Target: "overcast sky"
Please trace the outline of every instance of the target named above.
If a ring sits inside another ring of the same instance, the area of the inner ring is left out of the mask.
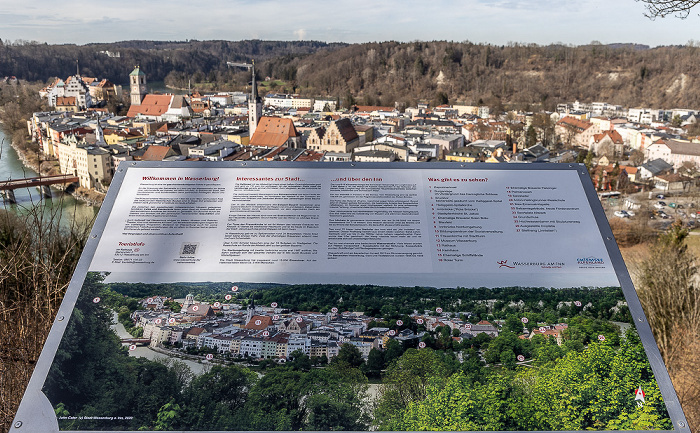
[[[203,1],[163,0],[78,1],[74,0],[33,0],[28,3],[0,0],[0,37],[4,40],[34,40],[53,44],[70,43],[111,42],[134,39],[159,40],[214,39],[313,40],[355,43],[373,41],[453,40],[502,45],[511,42],[546,44],[561,42],[567,44],[579,45],[597,41],[604,43],[638,43],[652,46],[685,44],[691,40],[700,40],[700,6],[685,21],[674,17],[652,20],[643,16],[645,10],[643,4],[632,0],[419,0],[335,0],[322,2],[314,0],[275,1],[271,0],[207,0]]]

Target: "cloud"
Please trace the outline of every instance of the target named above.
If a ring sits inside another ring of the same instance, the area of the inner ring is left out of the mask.
[[[306,39],[307,33],[308,32],[304,29],[298,29],[293,32],[295,37],[300,41]]]

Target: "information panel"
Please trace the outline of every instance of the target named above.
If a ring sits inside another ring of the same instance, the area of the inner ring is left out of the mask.
[[[12,431],[125,431],[148,430],[205,431],[339,430],[442,431],[689,430],[587,173],[580,165],[339,164],[139,163],[129,167],[121,165],[19,411]]]

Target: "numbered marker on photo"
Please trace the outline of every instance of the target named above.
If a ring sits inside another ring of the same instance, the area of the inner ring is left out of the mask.
[[[519,362],[523,362],[525,359],[526,358],[522,355],[518,355],[517,358],[517,359]]]
[[[160,324],[162,323],[162,319],[160,318],[158,318],[154,320],[155,324]]]
[[[258,320],[255,321],[255,325],[259,326],[260,325],[262,324],[262,321],[258,319]]]
[[[338,309],[337,307],[333,307],[331,310],[331,312],[335,314],[336,313],[338,313]]]
[[[603,335],[599,335],[598,338],[599,341],[605,341],[605,336]]]
[[[394,336],[396,333],[396,331],[394,330],[390,330],[389,333],[390,336]]]
[[[212,355],[214,354],[207,354],[205,358],[208,360],[212,360],[214,356]]]
[[[539,331],[543,333],[547,331],[547,328],[545,327],[541,327],[540,326]]]
[[[440,314],[444,311],[443,310],[441,307],[437,307],[439,308],[436,308],[436,312],[439,314]]]
[[[397,326],[401,326],[405,323],[401,320],[397,320],[396,323]]]
[[[525,317],[523,317],[522,319],[521,317],[521,322],[525,324],[529,322],[529,319]]]
[[[277,302],[272,302],[271,305],[272,308],[277,308],[278,304]]]
[[[176,323],[176,319],[174,318],[170,318],[168,321],[169,324],[174,324]]]
[[[131,344],[129,347],[129,351],[133,351],[136,350],[137,346],[135,344]]]
[[[96,297],[93,299],[93,303],[98,303],[102,300],[101,299],[100,297]]]
[[[422,319],[417,319],[417,324],[419,324],[419,325],[424,323],[424,320]]]
[[[265,337],[267,337],[271,334],[267,331],[265,331],[261,334]]]
[[[226,295],[225,296],[225,300],[230,300],[232,299],[232,295],[228,294]]]
[[[472,326],[471,324],[465,324],[464,327],[464,329],[469,330],[471,330]]]
[[[298,317],[297,316],[296,321],[299,323],[303,322],[303,318],[302,317]]]
[[[575,306],[579,307],[583,304],[579,301],[575,301],[574,304]]]
[[[237,287],[239,286],[234,286],[230,289],[234,292],[237,292],[239,288]]]
[[[196,312],[197,311],[199,310],[199,306],[197,305],[196,305],[192,307],[192,310]]]
[[[279,315],[274,315],[272,316],[273,320],[279,320]]]
[[[221,303],[220,302],[216,302],[212,305],[215,305],[213,306],[217,308],[221,307]]]
[[[419,348],[424,348],[426,347],[426,343],[424,342],[420,342],[418,345]]]
[[[148,304],[153,303],[153,298],[148,298],[147,301]]]

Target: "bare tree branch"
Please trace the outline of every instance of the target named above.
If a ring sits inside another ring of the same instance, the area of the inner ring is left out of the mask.
[[[645,4],[645,8],[649,11],[643,15],[647,17],[653,19],[658,17],[662,18],[672,14],[679,18],[684,19],[688,17],[692,8],[700,4],[700,0],[636,0]]]

